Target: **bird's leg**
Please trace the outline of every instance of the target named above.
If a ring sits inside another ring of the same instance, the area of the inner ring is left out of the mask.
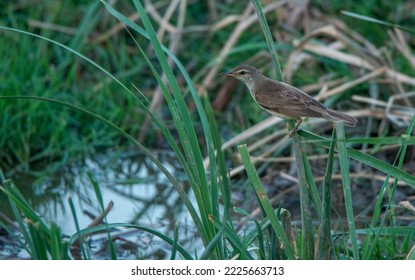
[[[300,118],[296,119],[296,124],[294,128],[290,133],[288,136],[290,139],[299,129],[299,127],[302,122],[302,120],[303,119]]]

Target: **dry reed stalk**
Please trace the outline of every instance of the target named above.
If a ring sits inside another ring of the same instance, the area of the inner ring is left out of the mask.
[[[315,36],[324,34],[339,37],[336,32],[336,29],[332,26],[327,26],[310,33],[301,40],[294,43],[296,50],[291,54],[285,70],[285,74],[289,82],[293,71],[293,65],[299,65],[294,63],[295,59],[302,51],[306,51],[325,57],[358,67],[374,71],[380,66],[374,59],[369,59],[368,56],[363,57],[343,52],[338,50],[338,45],[324,46],[309,42],[307,41]],[[387,67],[385,71],[386,76],[398,82],[411,85],[415,85],[415,78],[409,76]],[[341,41],[345,41],[345,36],[342,36],[343,40]]]
[[[29,26],[32,27],[46,30],[55,31],[72,35],[74,35],[77,33],[77,29],[75,28],[64,26],[46,22],[39,21],[37,20],[30,19],[27,21]]]
[[[202,83],[200,92],[207,92],[207,88],[214,84],[214,79],[216,79],[220,68],[224,60],[227,56],[229,52],[232,48],[237,42],[239,38],[245,30],[257,21],[257,15],[252,6],[250,2],[249,2],[241,16],[239,17],[239,21],[236,27],[233,31],[225,45],[221,50],[217,59],[217,63],[210,69]],[[279,1],[266,5],[263,10],[265,14],[275,9],[281,5],[285,4],[288,1]]]
[[[211,20],[213,21],[217,20],[219,15],[217,10],[215,0],[208,0],[208,4],[209,14],[211,16]]]
[[[162,30],[166,30],[171,33],[176,33],[177,29],[174,25],[170,24],[169,20],[173,14],[175,9],[177,8],[178,2],[179,1],[175,0],[171,1],[169,6],[164,16],[162,17],[158,12],[154,5],[153,5],[151,1],[147,0],[145,0],[144,5],[145,3],[145,8],[151,18],[153,18],[155,21],[159,23],[160,27],[159,31]],[[164,34],[164,31],[160,32]]]
[[[327,88],[336,86],[346,81],[347,80],[343,77],[340,78],[332,80],[320,81],[316,83],[305,85],[301,87],[301,90],[308,93],[311,92],[319,90],[321,91],[322,88],[325,87]]]
[[[354,80],[349,82],[347,82],[337,87],[320,94],[316,96],[317,99],[322,100],[327,99],[327,98],[335,95],[345,91],[360,84],[370,80],[380,75],[385,73],[387,69],[386,67],[382,67],[373,71]]]
[[[401,30],[395,28],[392,33],[392,30],[388,30],[388,34],[392,40],[397,49],[398,49],[407,60],[414,69],[415,69],[415,57],[412,53],[403,35]]]
[[[125,29],[125,27],[123,23],[118,23],[115,25],[106,32],[95,38],[91,40],[91,44],[100,43],[102,43],[106,41],[110,38],[114,36],[120,32],[120,31]],[[134,22],[138,20],[139,18],[139,14],[136,12],[129,16],[128,15],[128,19]]]

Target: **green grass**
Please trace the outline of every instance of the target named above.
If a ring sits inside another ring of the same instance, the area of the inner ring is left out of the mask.
[[[82,7],[84,13],[75,34],[55,36],[51,31],[29,29],[15,20],[11,4],[8,8],[7,27],[0,27],[0,57],[5,57],[1,74],[14,73],[1,86],[0,109],[3,114],[0,140],[2,167],[6,173],[0,177],[0,189],[8,198],[22,238],[4,221],[0,220],[0,226],[17,239],[33,259],[67,259],[75,257],[69,251],[70,246],[79,248],[81,259],[92,259],[91,249],[86,241],[96,232],[105,232],[108,243],[108,258],[118,259],[117,251],[112,240],[112,229],[134,228],[159,238],[171,247],[170,259],[372,259],[413,258],[415,228],[399,226],[396,220],[394,198],[399,181],[405,182],[410,188],[415,188],[415,177],[405,169],[409,145],[414,145],[413,129],[415,117],[404,132],[376,137],[363,137],[360,131],[354,129],[355,137],[347,135],[342,123],[336,124],[330,137],[320,136],[304,129],[274,152],[271,157],[288,156],[292,145],[299,187],[301,212],[300,223],[293,223],[288,210],[272,204],[262,181],[267,169],[284,171],[285,166],[272,165],[268,162],[254,164],[251,156],[257,151],[248,151],[249,145],[238,145],[238,152],[247,174],[243,174],[238,178],[230,178],[228,170],[231,159],[237,157],[229,150],[221,151],[223,127],[244,127],[243,122],[256,123],[265,115],[244,105],[249,96],[241,97],[242,119],[230,117],[228,112],[218,113],[212,108],[213,94],[204,95],[197,90],[210,68],[216,65],[221,47],[228,40],[231,30],[221,30],[198,43],[183,40],[184,48],[195,50],[191,55],[185,51],[177,53],[170,49],[168,40],[160,41],[157,35],[156,23],[151,19],[140,1],[134,0],[131,5],[114,8],[105,2],[86,2]],[[96,195],[96,204],[104,216],[102,225],[81,229],[72,199],[68,200],[77,230],[66,239],[56,224],[48,222],[38,215],[9,178],[20,172],[32,172],[34,162],[58,161],[63,167],[67,162],[62,155],[66,153],[72,158],[90,153],[92,148],[113,148],[119,145],[137,149],[153,162],[179,195],[189,214],[203,246],[194,252],[182,246],[180,227],[167,234],[139,224],[105,222],[106,211],[100,185],[90,173],[89,179]],[[279,59],[293,49],[283,47],[287,42],[274,42],[267,20],[273,21],[272,16],[264,17],[260,1],[253,1],[261,20],[242,35],[239,44],[232,49],[229,57],[225,57],[227,65],[239,64],[255,52],[270,49],[278,78],[282,79]],[[370,223],[357,226],[352,195],[354,182],[351,175],[356,162],[386,176],[379,193]],[[343,228],[332,227],[331,199],[334,173],[340,173],[347,220]],[[174,152],[181,169],[186,175],[186,182],[179,181],[152,151],[157,145],[151,145],[157,133],[161,134],[168,149]],[[251,209],[233,206],[231,193],[247,183],[250,193],[254,193],[262,216],[257,218],[250,217]],[[112,25],[100,26],[102,9],[106,10],[107,22],[120,22],[129,29],[121,31],[123,35],[107,41],[105,47],[94,40],[93,32],[102,28],[107,31]],[[394,162],[376,158],[370,151],[358,150],[364,144],[374,145],[378,149],[393,144],[400,144]],[[324,58],[318,61],[336,72],[333,76],[353,76],[352,67],[346,67],[340,62]],[[320,186],[316,179],[316,169],[311,162],[311,154],[328,155],[323,173],[324,181]],[[151,107],[152,95],[147,89],[159,86],[165,104],[158,110]],[[235,214],[246,216],[254,222],[242,231],[237,230]],[[188,7],[186,22],[198,23],[198,17],[193,14],[202,8],[197,4]],[[152,123],[143,142],[137,141],[137,136],[146,117]],[[140,22],[136,23],[126,17],[133,9],[139,13]],[[343,99],[346,103],[349,96],[345,94],[327,100],[333,105]],[[222,16],[230,14],[229,7],[217,6]],[[39,18],[44,7],[37,7],[31,15]],[[311,70],[305,67],[298,70],[299,79]],[[263,30],[267,44],[257,44],[263,39],[258,30]],[[195,70],[190,74],[187,69],[193,62]],[[210,161],[207,169],[203,163],[206,157]],[[269,147],[266,143],[260,146],[265,152]],[[211,41],[216,43],[210,48],[204,46]],[[61,23],[70,22],[65,14]],[[64,11],[56,7],[56,16]],[[19,48],[10,48],[10,42],[16,44]],[[389,178],[395,178],[394,184],[389,184]],[[237,6],[234,11],[240,11],[244,6]],[[185,187],[185,183],[190,185],[190,194]],[[218,77],[214,87],[222,82]],[[262,133],[274,132],[274,127]],[[235,54],[242,55],[237,62]],[[133,49],[134,55],[127,55]],[[33,63],[34,67],[24,67]]]
[[[135,113],[135,105],[133,98],[119,94],[114,97],[114,92],[120,92],[119,86],[105,79],[103,75],[84,63],[68,52],[42,41],[12,32],[3,32],[0,41],[0,54],[3,59],[0,68],[0,76],[5,78],[0,86],[2,96],[22,95],[29,96],[40,96],[59,99],[78,105],[85,104],[99,114],[117,123],[132,134],[137,133],[144,116]],[[0,109],[2,113],[0,143],[0,156],[3,168],[9,176],[19,172],[31,172],[37,165],[55,161],[59,162],[66,156],[71,159],[89,154],[92,145],[98,149],[106,149],[120,144],[119,140],[99,123],[90,121],[82,114],[54,106],[47,103],[30,102],[19,100],[3,100],[0,104]],[[128,58],[126,42],[111,42],[107,49],[117,49],[124,50],[126,56],[122,59],[111,55],[97,43],[87,44],[87,40],[91,37],[91,30],[97,28],[99,15],[96,11],[103,7],[96,1],[81,8],[86,10],[75,34],[70,36],[62,33],[30,28],[17,17],[21,15],[12,13],[13,4],[8,4],[10,13],[5,10],[2,25],[31,31],[42,36],[55,39],[74,49],[95,57],[101,64],[111,68],[115,76],[124,81],[142,71],[143,64],[137,63],[132,57]],[[33,19],[41,19],[42,14],[50,14],[59,18],[61,24],[68,23],[69,18],[59,16],[74,7],[46,5],[36,5],[27,17]],[[62,167],[67,162],[61,162]],[[36,45],[35,51],[32,45]]]

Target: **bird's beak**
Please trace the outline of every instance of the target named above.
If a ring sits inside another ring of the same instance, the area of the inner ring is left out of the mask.
[[[223,76],[221,75],[231,76],[229,77],[234,77],[234,73],[232,72],[223,72],[219,74],[219,75]]]

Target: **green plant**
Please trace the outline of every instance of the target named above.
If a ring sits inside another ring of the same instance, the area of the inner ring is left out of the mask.
[[[125,26],[128,32],[135,33],[130,36],[141,56],[140,66],[150,70],[152,80],[157,83],[167,104],[168,117],[162,117],[151,107],[151,103],[140,91],[138,86],[133,90],[119,77],[79,51],[76,44],[63,44],[43,36],[13,28],[0,27],[7,31],[12,31],[20,36],[28,35],[54,45],[90,64],[104,74],[120,88],[122,92],[150,118],[152,123],[161,133],[177,157],[191,187],[190,195],[183,185],[160,161],[144,143],[137,141],[133,134],[113,119],[83,106],[81,102],[60,100],[57,96],[52,98],[32,95],[18,95],[0,96],[0,101],[8,100],[34,106],[32,112],[36,112],[37,104],[45,104],[53,110],[62,108],[105,125],[115,134],[120,134],[150,159],[165,176],[176,190],[191,216],[204,246],[200,251],[190,252],[180,244],[180,230],[176,227],[172,237],[145,226],[123,223],[105,224],[91,228],[82,229],[77,225],[77,231],[68,240],[62,239],[60,231],[53,223],[50,227],[35,213],[10,181],[1,185],[14,208],[14,213],[28,245],[27,249],[33,258],[69,258],[68,248],[79,242],[83,259],[91,259],[87,244],[81,242],[90,234],[105,230],[111,248],[110,253],[113,259],[117,258],[112,242],[111,228],[135,228],[159,237],[172,247],[170,258],[195,259],[304,259],[353,258],[374,259],[384,257],[382,247],[388,248],[399,245],[387,241],[388,236],[404,237],[401,247],[394,251],[407,254],[413,243],[413,229],[406,227],[386,226],[388,216],[381,217],[383,196],[388,195],[387,209],[393,218],[392,200],[398,180],[415,187],[415,177],[403,170],[402,165],[408,146],[415,143],[415,137],[410,136],[413,132],[414,119],[404,135],[391,137],[371,137],[347,138],[342,125],[337,123],[331,138],[322,137],[304,130],[281,146],[281,150],[293,143],[300,189],[301,209],[301,227],[294,231],[290,220],[288,211],[279,207],[274,210],[262,184],[246,146],[239,146],[239,152],[250,182],[258,200],[263,216],[242,233],[235,228],[231,212],[231,184],[221,143],[221,138],[210,101],[206,96],[201,97],[194,85],[196,77],[192,78],[176,55],[159,41],[150,19],[140,1],[133,1],[144,28],[134,22],[103,1],[105,8]],[[355,214],[351,197],[349,160],[371,166],[376,170],[387,174],[375,208],[375,213],[368,228],[358,229],[354,223]],[[340,232],[331,233],[330,212],[332,175],[335,171],[334,161],[338,154],[346,207],[348,229]],[[318,186],[307,153],[307,147],[319,147],[320,151],[328,150],[328,160],[324,174],[323,195],[319,197]],[[372,144],[379,147],[385,144],[401,144],[394,164],[376,158],[369,153],[352,148],[360,144]],[[259,1],[254,1],[277,74],[282,80],[279,62],[275,52],[284,44],[275,45]],[[240,54],[245,51],[265,49],[266,44],[249,42],[231,50],[229,54]],[[104,208],[99,185],[90,178],[102,213]],[[173,62],[180,76],[184,77],[184,87],[180,87],[169,60]],[[185,98],[189,98],[196,108],[197,120],[193,119]],[[235,212],[249,217],[247,210],[234,208]],[[204,157],[209,158],[209,167],[205,170]],[[224,58],[212,59],[210,66]],[[146,51],[144,46],[146,42],[153,46]],[[389,177],[397,178],[389,187]],[[362,236],[366,239],[360,245],[358,239]],[[320,224],[314,227],[313,216]],[[69,200],[73,213],[75,213],[73,202]],[[172,120],[174,127],[165,123]],[[76,36],[75,42],[79,43],[80,37]],[[197,131],[201,131],[202,137],[198,137]],[[167,81],[162,81],[164,73]],[[73,214],[76,224],[78,218]],[[194,194],[195,202],[190,199]]]

